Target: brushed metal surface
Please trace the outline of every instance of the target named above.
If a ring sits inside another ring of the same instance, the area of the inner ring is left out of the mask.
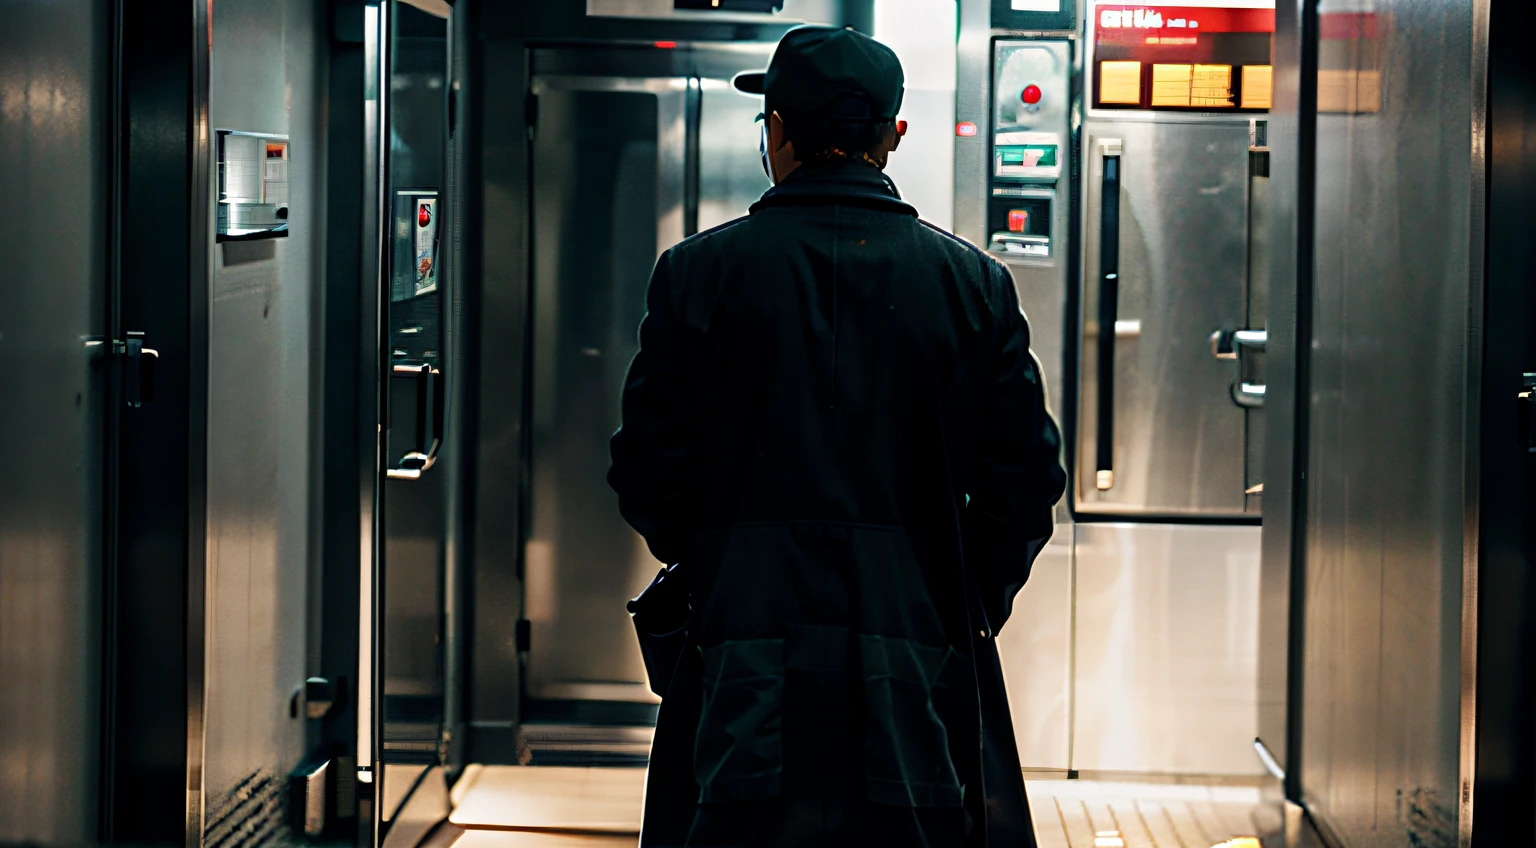
[[[0,843],[81,844],[96,839],[100,637],[106,364],[93,361],[84,341],[107,330],[111,90],[108,4],[97,0],[8,3],[0,49],[0,189],[20,211],[0,235],[7,266],[0,311],[0,392],[8,411],[0,420],[0,441],[8,447],[5,475],[0,480],[0,681]]]
[[[533,140],[534,274],[531,526],[526,543],[526,616],[532,623],[527,692],[532,697],[654,702],[624,604],[653,577],[658,564],[619,514],[606,481],[609,438],[618,425],[620,396],[627,367],[638,348],[636,329],[644,315],[646,287],[657,256],[683,237],[685,114],[686,79],[539,77],[532,82],[540,113]]]
[[[1259,527],[1176,524],[1079,524],[1076,529],[1075,702],[1072,768],[1095,771],[1254,775],[1263,770],[1252,749],[1256,716],[1257,617],[1259,596]]]
[[[1075,502],[1079,512],[1132,515],[1240,515],[1244,512],[1245,416],[1231,399],[1232,366],[1211,356],[1208,339],[1213,330],[1243,323],[1247,265],[1248,125],[1246,121],[1127,120],[1089,119],[1083,128],[1082,309]],[[1097,443],[1099,256],[1102,168],[1099,140],[1121,140],[1119,318],[1141,321],[1139,337],[1119,340],[1115,347],[1114,460],[1113,487],[1101,491],[1095,487],[1094,460]]]
[[[728,79],[699,79],[700,95],[698,135],[698,233],[748,214],[747,210],[771,185],[761,166],[759,153],[760,127],[753,119],[763,108],[762,98],[745,96],[735,91]]]
[[[1074,525],[1057,524],[1052,538],[1035,561],[1028,582],[1016,597],[1011,618],[997,634],[997,647],[1003,666],[1015,736],[1023,768],[1070,769],[1072,698],[1073,537]]]
[[[1462,694],[1464,525],[1468,518],[1467,457],[1476,439],[1467,426],[1469,380],[1479,365],[1474,295],[1483,285],[1472,256],[1483,252],[1474,191],[1479,125],[1473,120],[1484,96],[1472,51],[1479,4],[1469,0],[1434,3],[1388,0],[1367,6],[1330,0],[1317,6],[1320,17],[1375,12],[1377,46],[1359,38],[1354,48],[1378,47],[1383,66],[1381,110],[1373,114],[1323,114],[1317,118],[1316,240],[1306,505],[1306,657],[1303,685],[1302,795],[1314,815],[1348,845],[1457,842],[1461,801]]]
[[[978,245],[986,246],[986,207],[989,196],[990,170],[990,115],[993,103],[990,94],[992,49],[990,37],[990,0],[958,0],[958,23],[956,56],[955,122],[973,124],[977,129],[973,136],[956,136],[954,148],[954,192],[953,227],[956,234]]]
[[[216,4],[213,8],[209,113],[212,126],[288,135],[290,139],[290,228],[288,238],[212,246],[208,424],[207,685],[205,700],[203,775],[206,822],[213,822],[242,804],[241,783],[251,774],[286,774],[303,755],[305,722],[290,715],[290,699],[306,677],[307,611],[311,515],[311,427],[316,418],[310,389],[313,311],[323,266],[322,185],[322,104],[318,56],[323,46],[324,18],[304,0],[276,4]]]

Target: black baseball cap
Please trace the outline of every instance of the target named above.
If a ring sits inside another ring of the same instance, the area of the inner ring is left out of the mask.
[[[844,115],[853,118],[888,120],[896,118],[904,96],[904,74],[897,56],[889,47],[852,29],[806,26],[793,29],[781,38],[766,72],[746,72],[736,76],[732,84],[743,93],[764,96],[766,110],[813,114]]]

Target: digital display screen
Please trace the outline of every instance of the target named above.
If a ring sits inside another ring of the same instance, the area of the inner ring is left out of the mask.
[[[1055,145],[1002,145],[997,148],[1002,165],[1007,166],[1034,167],[1053,167],[1057,165],[1057,150]]]
[[[1123,3],[1098,0],[1091,16],[1097,82],[1094,105],[1100,108],[1126,108],[1160,110],[1269,110],[1272,97],[1272,60],[1275,17],[1273,0],[1178,0],[1174,2]]]

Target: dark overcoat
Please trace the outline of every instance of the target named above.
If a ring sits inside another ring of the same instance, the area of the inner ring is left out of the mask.
[[[1034,846],[1034,837],[994,638],[1052,525],[1052,508],[1065,488],[1059,442],[1010,273],[983,251],[919,220],[882,172],[862,162],[800,167],[754,205],[749,216],[688,239],[661,256],[651,280],[639,348],[626,382],[610,477],[623,513],[661,561],[682,563],[694,598],[690,642],[661,706],[647,781],[641,846]]]

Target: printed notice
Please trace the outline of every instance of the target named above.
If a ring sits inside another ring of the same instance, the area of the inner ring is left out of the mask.
[[[1228,108],[1232,106],[1232,67],[1228,65],[1195,64],[1192,69],[1190,105],[1197,107],[1207,107]]]
[[[418,296],[436,291],[437,285],[435,262],[437,224],[436,215],[436,198],[417,198],[416,228],[413,247],[416,277],[414,294]]]
[[[1102,61],[1100,65],[1099,73],[1100,93],[1099,100],[1101,104],[1140,105],[1141,100],[1141,63],[1134,61]]]
[[[1061,12],[1061,0],[1012,0],[1011,5],[1012,10],[1017,11],[1056,12]]]
[[[1186,64],[1153,64],[1152,69],[1152,97],[1151,106],[1156,107],[1186,107],[1191,105],[1191,83],[1194,66]]]
[[[1272,105],[1272,92],[1273,70],[1270,65],[1250,65],[1242,67],[1242,89],[1241,106],[1245,109],[1270,109]]]

